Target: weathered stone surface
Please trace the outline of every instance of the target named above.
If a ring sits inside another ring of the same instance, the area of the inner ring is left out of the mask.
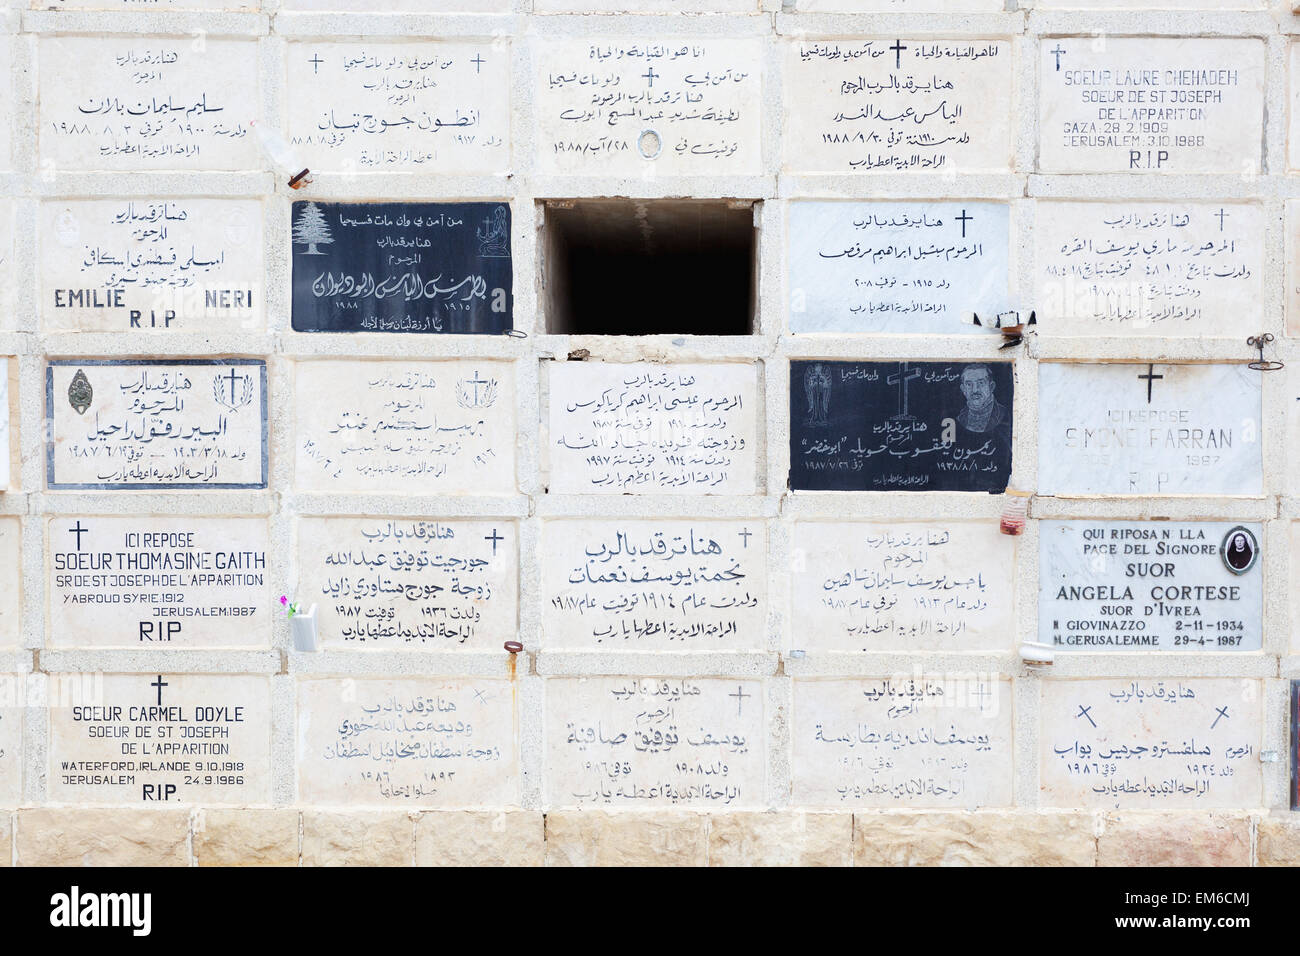
[[[1300,820],[1292,819],[1265,818],[1259,822],[1257,833],[1257,862],[1259,866],[1300,866]]]
[[[198,866],[297,866],[299,861],[299,812],[291,809],[230,809],[226,810],[207,810],[196,816],[193,828],[192,847]]]
[[[1022,811],[1010,813],[895,813],[857,814],[854,818],[854,858],[856,866],[1093,866],[1097,849],[1091,813],[1045,813]]]
[[[302,823],[302,866],[411,866],[414,840],[413,823],[407,813],[363,812],[322,812],[304,811]]]
[[[708,857],[708,819],[704,814],[583,811],[549,813],[546,817],[546,866],[704,866]]]
[[[708,840],[708,864],[712,866],[848,866],[852,864],[852,842],[853,816],[847,813],[807,813],[796,811],[716,814],[710,818]]]
[[[1107,815],[1097,845],[1097,866],[1249,866],[1251,861],[1249,818],[1245,815],[1207,814],[1155,814],[1126,813]]]
[[[543,864],[545,826],[543,814],[533,811],[433,811],[421,815],[416,826],[415,858],[417,866],[539,866]]]
[[[2,813],[0,817],[0,867],[10,867],[12,856],[12,817],[10,813]]]
[[[18,864],[26,866],[188,866],[189,811],[183,810],[75,810],[67,808],[36,808],[19,811],[16,836]]]

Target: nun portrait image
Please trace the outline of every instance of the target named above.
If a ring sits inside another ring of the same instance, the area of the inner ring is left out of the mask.
[[[1222,548],[1223,562],[1235,574],[1243,574],[1253,566],[1258,555],[1258,547],[1254,535],[1245,528],[1238,527],[1229,531]]]

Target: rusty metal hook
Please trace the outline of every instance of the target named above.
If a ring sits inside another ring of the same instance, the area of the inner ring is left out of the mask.
[[[1284,362],[1273,360],[1265,360],[1263,355],[1265,346],[1275,340],[1273,334],[1265,332],[1247,339],[1247,345],[1256,348],[1260,351],[1258,360],[1250,362],[1248,367],[1254,370],[1266,371],[1278,370],[1284,367]]]

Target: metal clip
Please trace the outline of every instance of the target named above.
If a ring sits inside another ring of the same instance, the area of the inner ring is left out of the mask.
[[[1275,340],[1273,334],[1265,332],[1247,339],[1247,345],[1259,350],[1259,359],[1249,363],[1248,367],[1254,370],[1265,371],[1278,370],[1284,368],[1284,362],[1264,359],[1264,347]]]

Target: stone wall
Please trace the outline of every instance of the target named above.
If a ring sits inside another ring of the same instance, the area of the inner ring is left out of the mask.
[[[0,509],[0,859],[16,864],[1290,865],[1300,860],[1291,781],[1298,484],[1287,454],[1300,434],[1296,227],[1300,134],[1294,131],[1300,18],[1276,0],[914,0],[388,0],[383,14],[343,0],[8,1],[0,16],[0,357],[7,357],[8,463]],[[512,335],[486,333],[501,316],[489,281],[463,297],[428,263],[421,294],[472,335],[348,327],[355,286],[294,272],[343,247],[339,203],[459,203],[483,262],[501,258],[493,224],[508,222]],[[718,248],[753,211],[754,241],[746,334],[703,334],[726,303],[695,314],[690,254],[583,312],[572,286],[609,277],[563,266],[634,237],[649,254]],[[1015,311],[1039,320],[1018,347],[967,319]],[[297,650],[281,597],[316,615],[320,650]],[[1031,493],[1023,535],[998,533],[1008,487]],[[328,331],[310,331],[298,291],[330,302]],[[648,299],[663,332],[616,334]],[[1259,333],[1278,371],[1249,370]],[[1052,664],[1025,662],[1024,643],[1050,646]],[[1002,410],[987,414],[977,369]]]

